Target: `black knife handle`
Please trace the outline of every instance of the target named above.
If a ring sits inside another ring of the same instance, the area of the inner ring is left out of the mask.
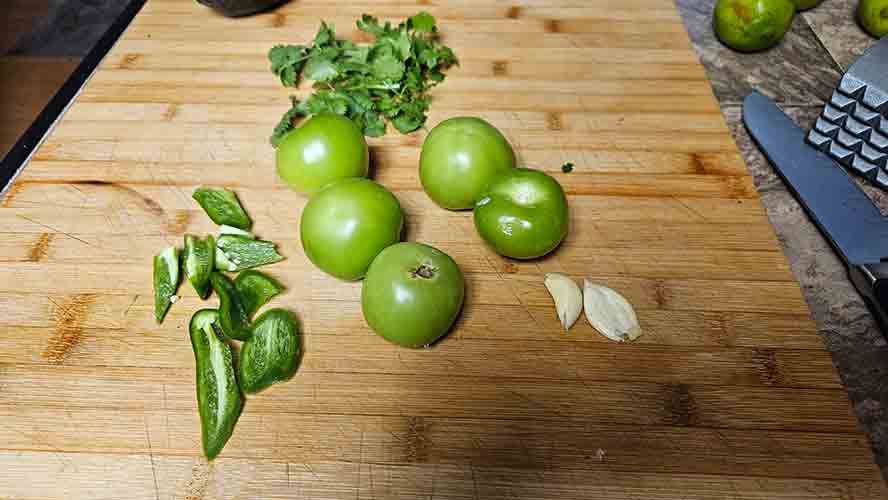
[[[888,337],[888,262],[877,263],[850,267],[849,274],[852,282],[863,297],[885,336]]]

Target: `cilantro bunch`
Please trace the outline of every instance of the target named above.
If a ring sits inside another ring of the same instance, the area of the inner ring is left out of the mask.
[[[279,77],[282,84],[288,87],[298,86],[301,79],[314,81],[314,92],[301,102],[293,96],[291,108],[282,116],[271,137],[271,142],[275,147],[286,132],[294,128],[293,121],[298,117],[323,112],[331,112],[346,116],[353,120],[367,137],[384,136],[386,118],[401,134],[413,132],[424,124],[431,99],[427,91],[445,79],[443,71],[457,63],[453,51],[439,42],[435,17],[424,11],[393,27],[388,21],[382,26],[375,17],[365,14],[357,23],[358,29],[375,36],[373,45],[357,45],[350,41],[336,38],[334,28],[323,21],[311,45],[277,45],[268,52],[272,72]]]

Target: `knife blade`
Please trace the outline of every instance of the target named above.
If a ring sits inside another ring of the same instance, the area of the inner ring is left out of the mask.
[[[869,306],[885,334],[888,335],[888,221],[847,172],[826,155],[805,143],[805,132],[797,125],[769,98],[754,91],[743,103],[743,120],[750,134],[769,161],[846,264],[851,280]]]

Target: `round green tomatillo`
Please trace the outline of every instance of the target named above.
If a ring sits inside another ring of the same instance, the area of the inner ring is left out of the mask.
[[[717,36],[726,45],[736,50],[744,52],[751,52],[763,50],[771,47],[780,41],[788,30],[794,16],[796,7],[792,0],[719,0],[715,8],[713,16],[713,25]]]
[[[888,0],[861,0],[858,5],[857,16],[860,23],[867,32],[876,38],[880,38],[888,34]]]
[[[796,7],[797,11],[802,11],[811,9],[819,5],[823,0],[793,0]]]
[[[569,223],[569,215],[566,195],[560,184],[552,177],[540,171],[521,168],[504,174],[492,182],[484,195],[475,205],[474,214],[475,227],[483,239],[500,255],[517,259],[530,259],[540,257],[554,250],[567,235]]]
[[[276,163],[278,174],[292,189],[307,194],[314,194],[329,183],[339,179],[353,177],[366,177],[368,172],[369,158],[368,146],[359,128],[349,119],[340,115],[329,113],[317,114],[306,120],[297,128],[287,133],[281,140],[276,151]]]
[[[351,178],[341,180],[329,185],[313,196],[306,205],[301,215],[300,232],[303,249],[310,260],[323,271],[343,280],[357,280],[363,277],[374,258],[385,248],[399,241],[403,224],[403,218],[399,202],[395,196],[384,187],[370,180],[362,178]]]
[[[423,143],[420,160],[420,180],[425,191],[432,200],[441,207],[452,210],[471,209],[491,180],[498,175],[515,167],[515,155],[507,140],[497,129],[482,119],[471,117],[454,117],[446,120],[437,125],[429,134]]]
[[[465,291],[464,276],[455,261],[447,254],[433,247],[418,243],[400,243],[388,247],[379,254],[370,266],[362,286],[362,310],[366,321],[375,332],[389,341],[408,347],[427,346],[447,333],[458,315],[463,303]]]

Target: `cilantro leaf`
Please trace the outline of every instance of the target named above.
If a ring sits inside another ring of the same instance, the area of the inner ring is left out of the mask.
[[[311,95],[305,102],[308,110],[310,114],[315,114],[324,112],[328,112],[343,115],[347,114],[349,106],[349,101],[346,96],[339,92],[326,90],[327,91],[319,91]]]
[[[393,38],[393,44],[396,49],[402,60],[407,60],[411,55],[412,41],[406,30],[401,30],[397,38]]]
[[[574,164],[571,162],[567,162],[563,164],[561,168],[563,173],[568,173],[572,172],[574,168]]]
[[[436,31],[436,22],[434,17],[427,12],[423,11],[409,18],[409,24],[415,31],[419,32],[432,33]]]
[[[360,30],[371,34],[378,37],[384,34],[387,30],[388,26],[384,28],[380,26],[377,18],[364,13],[361,19],[357,21],[357,26]]]
[[[392,125],[401,133],[406,134],[415,131],[424,124],[426,117],[424,113],[418,113],[409,111],[405,111],[394,117],[391,121]]]
[[[321,55],[310,58],[304,68],[304,74],[307,79],[323,82],[332,80],[339,74],[336,65],[332,60]]]
[[[275,127],[272,135],[270,139],[272,146],[277,147],[284,135],[294,128],[293,122],[295,118],[303,114],[297,105],[298,105],[297,101],[294,99],[290,109],[284,113],[279,122]]]
[[[366,46],[361,47],[356,47],[348,49],[344,51],[345,62],[357,64],[366,64],[367,62],[370,50],[370,47]]]
[[[405,68],[404,64],[394,56],[389,54],[385,54],[373,60],[372,67],[373,75],[381,80],[393,81],[398,80],[403,76]]]
[[[381,114],[377,112],[369,112],[364,115],[364,134],[371,137],[379,137],[385,135],[385,123]]]
[[[436,51],[430,48],[422,48],[418,54],[418,58],[420,63],[427,68],[433,68],[437,65],[438,61],[438,55]]]
[[[314,41],[314,45],[319,47],[327,44],[335,40],[335,32],[332,26],[326,24],[323,20],[319,29],[315,37]]]
[[[298,83],[298,76],[304,64],[305,58],[304,54],[305,48],[300,45],[278,45],[269,50],[268,57],[271,63],[271,71],[278,76],[284,86],[296,86]]]

